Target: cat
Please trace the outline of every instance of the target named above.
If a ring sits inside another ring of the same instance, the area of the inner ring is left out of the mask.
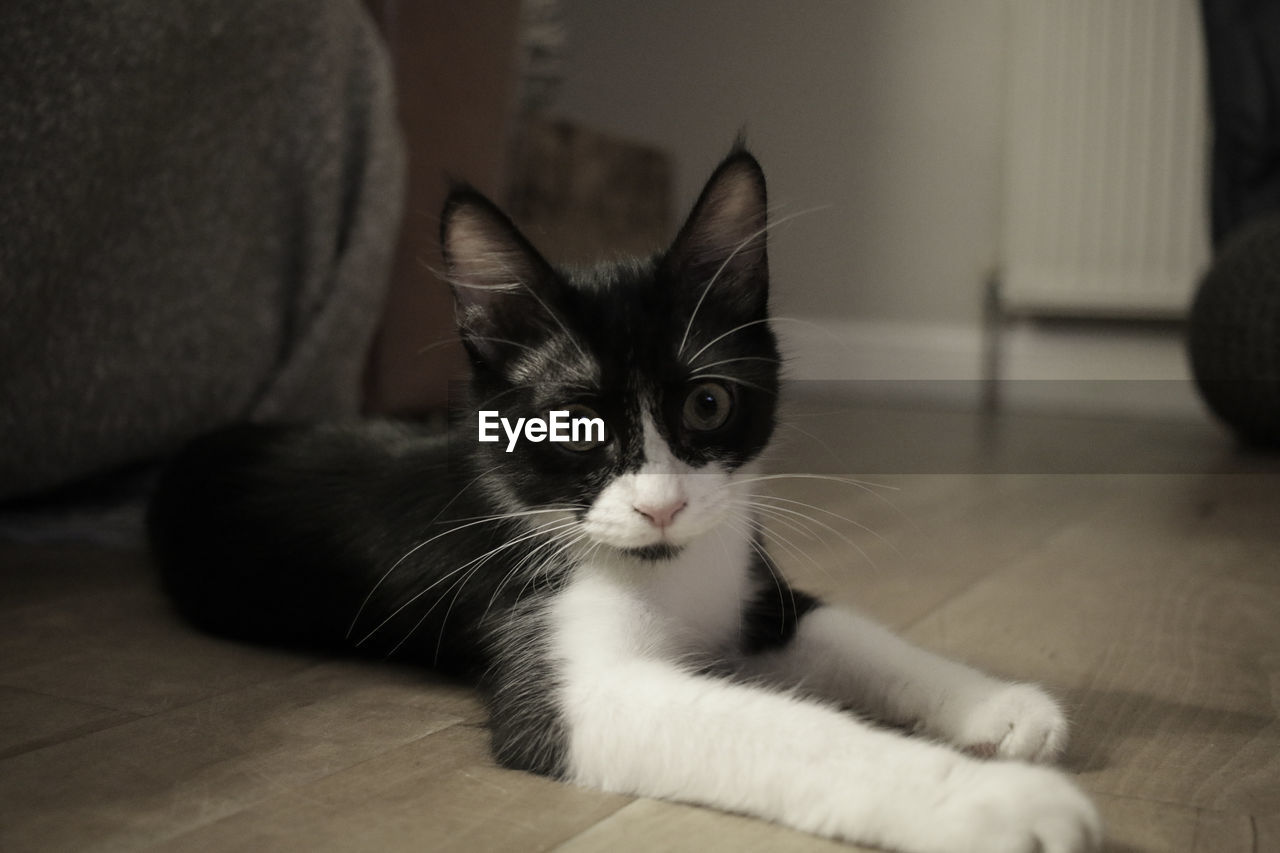
[[[1100,824],[1092,804],[1064,775],[1041,764],[1059,757],[1067,738],[1066,718],[1039,687],[999,680],[914,647],[858,614],[831,606],[785,583],[756,532],[747,493],[775,428],[780,356],[768,315],[766,188],[759,162],[739,144],[712,174],[671,246],[657,256],[571,271],[553,268],[494,204],[466,186],[451,193],[442,215],[441,241],[461,337],[471,366],[470,402],[449,433],[407,424],[237,426],[196,441],[171,464],[151,502],[150,534],[165,588],[190,622],[220,634],[259,641],[346,647],[422,663],[477,680],[489,709],[492,753],[499,764],[609,791],[672,799],[765,818],[806,832],[903,851],[1086,851],[1100,844]],[[479,441],[479,411],[528,420],[558,410],[576,420],[598,418],[606,429],[567,440]]]

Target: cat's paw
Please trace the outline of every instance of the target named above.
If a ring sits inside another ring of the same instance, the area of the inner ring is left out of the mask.
[[[947,835],[945,850],[991,853],[1085,853],[1098,850],[1102,840],[1101,821],[1095,808],[1088,798],[1062,774],[1050,769],[1022,763],[972,763],[953,779],[956,785],[935,812],[936,827]]]
[[[1068,724],[1065,716],[1055,701],[1038,686],[1023,683],[1006,684],[1000,683],[965,702],[956,702],[950,711],[943,735],[956,745],[975,756],[1042,762],[1053,761],[1061,755],[1067,743]]]

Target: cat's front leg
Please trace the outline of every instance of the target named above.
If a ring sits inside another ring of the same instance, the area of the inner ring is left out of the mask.
[[[790,642],[779,648],[754,656],[746,662],[746,672],[847,705],[889,722],[909,726],[981,756],[1041,761],[1058,759],[1067,743],[1068,725],[1061,708],[1047,693],[1035,685],[1002,681],[914,646],[859,614],[838,607],[821,605],[803,615]]]
[[[573,782],[612,791],[684,801],[769,819],[805,831],[911,853],[971,852],[1076,853],[1096,849],[1100,833],[1097,816],[1087,799],[1058,771],[1020,763],[979,761],[938,745],[872,726],[848,714],[809,699],[682,671],[676,665],[654,660],[613,660],[600,669],[568,667],[562,692],[567,741],[566,775]]]
[[[795,693],[695,672],[680,663],[679,647],[668,644],[663,617],[606,585],[585,581],[571,585],[550,610],[551,655],[557,662],[557,719],[564,735],[560,774],[577,783],[611,791],[697,803],[772,820],[800,830],[910,853],[954,851],[1072,853],[1096,849],[1100,836],[1097,814],[1087,799],[1058,771],[1019,763],[981,761],[928,741],[878,728],[827,703]]]

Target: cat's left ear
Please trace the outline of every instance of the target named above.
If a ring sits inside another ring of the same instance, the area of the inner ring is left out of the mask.
[[[768,288],[766,189],[763,171],[753,156],[740,147],[722,162],[708,181],[688,218],[665,257],[666,267],[697,300],[708,299],[732,306],[745,317],[763,316],[767,308]]]

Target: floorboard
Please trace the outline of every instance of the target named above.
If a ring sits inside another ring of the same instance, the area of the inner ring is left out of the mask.
[[[1107,851],[1280,852],[1280,467],[1275,458],[1240,453],[1210,425],[1011,415],[985,421],[972,413],[812,399],[801,437],[771,459],[758,491],[770,511],[770,547],[796,584],[868,612],[922,644],[1013,678],[1039,681],[1065,700],[1075,732],[1063,764],[1094,797],[1107,823]],[[140,553],[80,545],[0,545],[0,850],[299,850],[816,851],[852,848],[746,818],[689,806],[608,795],[497,768],[488,757],[481,704],[469,689],[408,668],[321,658],[224,642],[193,632],[172,617]]]

